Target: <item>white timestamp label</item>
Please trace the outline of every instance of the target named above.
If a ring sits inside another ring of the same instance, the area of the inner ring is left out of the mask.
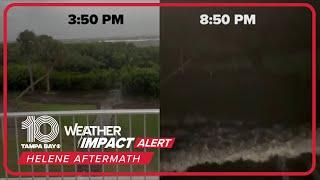
[[[254,14],[236,14],[232,15],[226,14],[215,14],[211,15],[205,14],[201,14],[200,17],[200,24],[203,25],[227,25],[231,24],[238,25],[255,25],[256,23],[256,15]]]

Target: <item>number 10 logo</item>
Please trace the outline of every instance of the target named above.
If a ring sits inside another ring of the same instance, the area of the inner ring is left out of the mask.
[[[22,129],[27,129],[27,142],[33,142],[36,140],[35,139],[43,143],[48,143],[52,141],[56,138],[59,133],[59,126],[57,122],[53,117],[45,115],[35,118],[35,116],[27,116],[27,118],[26,120],[22,122]],[[50,125],[51,130],[50,131],[48,134],[43,134],[40,130],[41,126],[43,125],[46,124]]]

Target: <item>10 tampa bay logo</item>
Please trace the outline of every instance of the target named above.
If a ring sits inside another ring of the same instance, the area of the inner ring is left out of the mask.
[[[22,149],[23,148],[34,149],[50,149],[59,148],[62,146],[59,144],[48,144],[53,141],[57,138],[57,137],[59,133],[59,125],[57,121],[52,117],[47,115],[43,115],[36,118],[36,116],[27,116],[26,120],[23,121],[21,125],[21,129],[26,129],[27,131],[27,143],[21,144]],[[43,127],[44,131],[45,132],[41,132],[41,127]],[[50,128],[45,128],[47,127],[45,126],[50,126]],[[41,143],[36,143],[38,141]],[[49,132],[47,132],[48,130],[49,129]]]

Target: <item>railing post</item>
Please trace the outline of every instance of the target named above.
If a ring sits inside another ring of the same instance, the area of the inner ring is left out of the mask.
[[[18,131],[17,119],[16,117],[14,118],[15,124],[15,130],[16,144],[17,161],[19,160],[20,148],[19,144]],[[21,172],[21,167],[19,163],[17,163],[18,167],[18,172]],[[19,180],[20,180],[21,176],[19,176]]]
[[[77,137],[73,136],[73,142],[74,148],[74,152],[76,152],[76,138]],[[75,124],[75,116],[73,113],[72,118],[72,123]],[[75,163],[75,172],[77,172],[77,166]],[[76,175],[75,179],[78,179]]]
[[[45,168],[46,170],[44,171],[49,172],[49,165],[47,164],[46,163]],[[47,134],[47,125],[45,125],[44,128],[44,133]],[[48,152],[47,148],[45,148],[45,152]],[[50,177],[46,176],[46,180],[47,179]]]
[[[62,138],[62,133],[59,133],[59,138],[60,148],[60,152],[62,152],[62,141],[63,143]],[[63,127],[62,124],[61,119],[61,115],[59,115],[59,120],[60,128]],[[64,166],[62,163],[61,168],[61,172],[64,172]],[[61,179],[63,180],[64,178],[64,176],[61,176]]]
[[[115,126],[119,125],[118,124],[118,120],[117,117],[118,119],[117,114],[115,114],[114,118],[115,116]],[[116,171],[118,174],[119,170],[119,166],[117,163],[116,167]],[[118,135],[116,135],[116,141],[118,139]],[[116,148],[116,152],[118,152],[118,148]],[[116,176],[116,179],[118,180],[118,176]]]
[[[129,115],[129,137],[132,137],[132,122],[131,119],[132,121],[131,117],[132,118],[130,113]],[[130,172],[132,173],[133,172],[133,168],[131,164],[130,166]],[[132,146],[130,146],[130,152],[132,152]],[[132,179],[132,176],[130,176],[130,179]]]
[[[87,126],[91,126],[89,124],[89,115],[86,115],[86,122]],[[88,167],[88,171],[91,172],[91,166],[89,163]],[[90,148],[88,146],[88,152],[90,152]],[[89,180],[91,180],[91,175],[89,175]],[[89,135],[86,136],[89,137]]]
[[[72,117],[72,124],[75,124],[77,115],[86,115],[86,124],[89,125],[89,115],[97,115],[101,114],[113,116],[114,118],[114,125],[117,126],[118,124],[118,115],[122,114],[123,115],[127,114],[129,119],[126,123],[128,123],[129,131],[129,137],[133,137],[133,128],[132,115],[137,115],[135,114],[143,115],[143,137],[146,138],[147,136],[147,115],[150,114],[158,115],[158,125],[157,132],[160,137],[160,117],[158,109],[125,109],[119,110],[114,109],[110,110],[88,110],[66,111],[56,111],[34,112],[16,112],[8,113],[8,117],[14,118],[15,128],[15,134],[17,159],[19,159],[20,152],[18,120],[19,117],[23,118],[27,116],[32,116],[49,115],[58,117],[58,121],[60,125],[60,128],[63,128],[62,116],[68,116]],[[59,133],[60,152],[63,152],[62,144],[63,142],[63,133]],[[77,139],[75,135],[73,138],[73,149],[76,153],[77,149]],[[160,151],[158,148],[158,169],[160,172]],[[49,172],[51,167],[47,164],[45,166],[45,172]],[[88,171],[92,173],[92,166],[88,164]],[[18,163],[17,165],[18,171],[21,172],[22,168]],[[130,172],[132,173],[134,170],[133,165],[130,165]],[[47,126],[44,126],[44,133],[47,134]],[[144,172],[147,173],[147,165],[144,165]],[[76,172],[78,171],[78,167],[75,163],[74,167]],[[61,172],[64,172],[64,165],[61,165]],[[116,172],[119,172],[119,165],[116,165]],[[102,171],[105,172],[105,167],[106,166],[102,165]],[[34,165],[31,165],[32,172],[34,172]],[[132,145],[130,148],[130,152],[134,151]],[[146,147],[142,151],[147,152]],[[144,179],[147,179],[147,176],[145,174]],[[88,152],[92,151],[88,147]],[[116,140],[119,138],[116,134]],[[48,149],[45,149],[45,152],[48,152]],[[118,152],[118,148],[114,149]],[[60,179],[64,179],[63,175]],[[74,179],[78,179],[77,175]],[[129,179],[133,179],[131,175]],[[101,126],[104,123],[101,121]],[[30,149],[31,153],[34,150]],[[8,176],[6,172],[6,178]],[[91,177],[89,174],[89,180]],[[44,177],[48,179],[48,176]],[[19,180],[21,177],[19,175]],[[101,149],[104,151],[104,148]],[[115,178],[118,179],[118,176]],[[102,178],[105,179],[105,177]]]
[[[105,172],[105,166],[106,165],[102,164],[102,172]],[[103,126],[103,122],[101,120],[100,122],[100,126],[102,127]],[[101,147],[101,151],[104,152],[104,147]],[[105,178],[103,175],[102,178],[104,180]]]

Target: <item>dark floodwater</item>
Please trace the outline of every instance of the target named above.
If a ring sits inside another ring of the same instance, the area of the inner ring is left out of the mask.
[[[176,136],[176,143],[174,149],[167,151],[162,151],[162,171],[193,171],[197,170],[208,171],[228,171],[232,170],[243,171],[266,171],[270,170],[285,171],[289,169],[307,170],[311,160],[310,154],[311,150],[311,89],[310,79],[295,74],[278,75],[251,70],[245,71],[226,71],[217,72],[211,77],[195,69],[196,62],[190,68],[188,73],[177,75],[169,81],[162,83],[161,100],[161,136]],[[289,162],[294,164],[301,161],[305,164],[290,167]]]
[[[224,124],[223,122],[217,122],[214,124],[208,124],[205,126],[192,126],[176,129],[171,129],[166,132],[162,131],[163,134],[176,134],[176,143],[174,149],[167,151],[162,151],[162,159],[161,166],[163,171],[234,171],[286,171],[289,169],[297,171],[306,171],[311,163],[311,127],[302,125],[294,128],[285,127],[283,124],[276,124],[271,127],[263,128],[258,126],[259,124],[254,125],[241,122]],[[302,164],[297,166],[293,164]]]

